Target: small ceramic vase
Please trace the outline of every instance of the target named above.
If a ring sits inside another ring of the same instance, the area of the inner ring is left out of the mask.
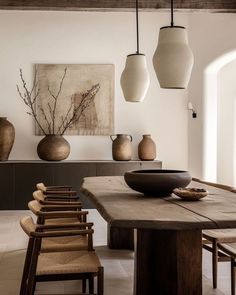
[[[151,161],[155,159],[156,157],[156,145],[154,141],[152,140],[151,135],[149,135],[145,134],[144,136],[143,134],[143,138],[141,141],[138,146],[138,153],[139,159],[143,160],[144,161]]]
[[[132,137],[131,135],[123,134],[118,134],[116,135],[111,135],[110,137],[113,143],[112,144],[112,155],[114,160],[119,161],[127,161],[131,160],[132,152],[132,147],[131,143],[132,141]],[[113,140],[113,136],[116,136],[115,140],[114,138]]]

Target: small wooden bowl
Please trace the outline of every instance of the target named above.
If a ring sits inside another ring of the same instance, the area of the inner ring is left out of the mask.
[[[203,189],[195,188],[177,188],[173,190],[173,193],[177,196],[183,199],[183,200],[190,201],[195,201],[200,200],[200,199],[205,197],[209,194],[207,190]]]

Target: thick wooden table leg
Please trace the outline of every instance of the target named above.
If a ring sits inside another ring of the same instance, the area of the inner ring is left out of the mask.
[[[133,229],[125,228],[121,228],[110,226],[108,223],[107,228],[107,239],[108,247],[111,249],[126,249],[133,250],[134,248],[134,231]]]
[[[188,230],[184,231],[166,230],[160,230],[139,229],[136,230],[135,261],[135,278],[134,295],[148,295],[152,294],[159,295],[202,295],[202,238],[200,230]]]

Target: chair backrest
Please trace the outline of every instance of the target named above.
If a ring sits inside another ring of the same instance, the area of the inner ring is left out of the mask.
[[[236,188],[226,185],[217,183],[210,182],[201,180],[196,178],[192,178],[193,181],[201,183],[212,186],[218,188],[226,190],[232,192],[236,193]]]
[[[79,204],[68,203],[68,204],[49,204],[43,205],[45,204],[40,204],[37,200],[33,200],[28,203],[28,207],[31,211],[33,213],[38,217],[37,220],[37,224],[44,224],[46,218],[47,219],[52,219],[63,218],[67,219],[70,218],[74,218],[76,222],[86,222],[87,218],[88,211],[81,211],[82,206],[79,202]]]
[[[25,233],[31,238],[38,240],[42,240],[40,239],[45,238],[51,237],[50,238],[56,237],[55,238],[61,237],[72,236],[79,236],[83,235],[83,236],[87,235],[88,237],[88,250],[91,251],[93,250],[93,241],[92,243],[93,228],[92,230],[93,223],[69,224],[60,224],[55,226],[53,225],[38,225],[34,223],[32,217],[30,216],[25,216],[20,220],[20,224]]]
[[[25,233],[29,236],[31,236],[36,230],[36,226],[33,221],[32,217],[28,216],[24,216],[22,219],[21,217],[20,224]]]
[[[45,199],[45,196],[41,190],[36,190],[38,191],[34,191],[33,194],[33,198],[39,202],[40,203],[44,203]]]
[[[43,206],[36,200],[32,200],[34,201],[30,201],[28,204],[28,208],[37,216],[41,215],[41,213],[43,210],[42,211]]]
[[[45,192],[47,188],[44,184],[45,183],[37,183],[36,186],[37,190],[41,190],[41,191]]]

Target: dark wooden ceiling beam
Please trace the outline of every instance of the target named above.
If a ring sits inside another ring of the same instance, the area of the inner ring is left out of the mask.
[[[135,0],[39,0],[0,0],[0,9],[19,10],[94,10],[98,11],[103,10],[115,11],[120,10],[127,10],[135,8]],[[236,12],[236,0],[178,0],[174,0],[175,9],[180,10],[202,10],[213,11]],[[170,8],[170,0],[139,0],[139,5],[140,9],[149,10],[161,10]]]

